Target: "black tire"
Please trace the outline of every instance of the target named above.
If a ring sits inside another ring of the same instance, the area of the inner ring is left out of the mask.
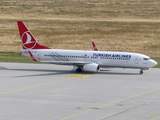
[[[78,73],[82,72],[82,69],[81,68],[77,68],[76,71]]]
[[[143,74],[143,71],[140,71],[140,74]]]

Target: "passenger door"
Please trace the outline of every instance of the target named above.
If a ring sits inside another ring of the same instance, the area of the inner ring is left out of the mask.
[[[135,64],[138,64],[139,62],[139,56],[136,56],[135,59]]]

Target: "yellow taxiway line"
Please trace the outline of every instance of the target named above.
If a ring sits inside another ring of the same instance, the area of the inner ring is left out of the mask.
[[[160,88],[156,88],[145,92],[140,93],[132,96],[121,99],[107,104],[97,107],[95,108],[102,108],[116,103],[126,100],[139,96],[145,94],[155,91],[160,89]],[[70,116],[62,119],[60,120],[64,120],[74,117],[76,117],[82,114],[95,110],[96,109],[90,109],[88,110],[83,112],[73,115]],[[151,120],[155,120],[159,118],[160,118],[160,116],[158,117]]]

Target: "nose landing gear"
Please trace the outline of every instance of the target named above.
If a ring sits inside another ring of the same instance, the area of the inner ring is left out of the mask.
[[[148,70],[150,68],[144,68],[140,69],[140,72],[138,73],[143,74],[143,70]]]

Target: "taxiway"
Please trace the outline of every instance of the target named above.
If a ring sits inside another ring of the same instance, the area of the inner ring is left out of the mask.
[[[68,120],[134,120],[156,120],[160,119],[160,69],[152,68],[148,71],[144,71],[143,75],[139,75],[139,70],[133,69],[103,69],[97,73],[85,73],[78,74],[72,70],[72,66],[66,66],[47,64],[38,64],[16,63],[6,63],[1,62],[0,65],[0,120]]]

